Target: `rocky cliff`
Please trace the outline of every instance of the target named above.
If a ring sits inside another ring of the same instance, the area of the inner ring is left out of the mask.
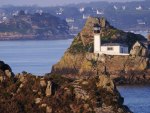
[[[104,18],[94,18],[90,17],[87,21],[84,27],[80,33],[75,37],[71,45],[65,53],[64,55],[58,63],[54,65],[52,69],[52,73],[63,74],[67,76],[74,77],[75,77],[74,74],[80,76],[84,75],[86,76],[90,76],[94,75],[107,71],[111,76],[114,79],[118,82],[129,83],[143,83],[144,81],[149,82],[149,58],[148,51],[147,47],[141,42],[145,42],[146,40],[143,36],[119,30],[110,25]],[[130,53],[130,55],[128,56],[120,56],[100,55],[93,54],[93,28],[94,24],[98,24],[102,27],[101,32],[102,38],[102,43],[122,43],[128,45]]]
[[[62,76],[55,75],[47,76],[40,77],[32,75],[28,73],[24,72],[22,74],[18,74],[15,76],[13,75],[11,70],[9,66],[3,62],[0,62],[0,98],[0,112],[3,113],[59,113],[131,113],[127,106],[123,105],[124,100],[123,98],[117,90],[115,85],[108,75],[107,74],[103,74],[99,76],[92,76],[88,78],[84,78],[76,79],[65,78]]]

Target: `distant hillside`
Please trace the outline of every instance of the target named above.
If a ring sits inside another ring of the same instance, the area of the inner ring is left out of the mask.
[[[6,18],[8,17],[3,17],[3,19],[0,23],[0,40],[7,40],[24,39],[55,39],[68,38],[68,27],[67,23],[59,18],[47,13],[43,13],[25,14],[25,12],[21,10],[18,14],[11,16],[13,17]]]
[[[120,29],[127,31],[145,31],[150,30],[150,1],[148,0],[144,0],[146,1],[142,1],[122,2],[115,2],[111,3],[106,1],[101,1],[86,3],[76,4],[72,4],[65,6],[48,7],[44,7],[32,6],[34,7],[24,6],[20,7],[14,6],[9,6],[0,8],[0,19],[6,16],[7,17],[9,18],[10,17],[14,14],[20,10],[24,10],[27,14],[29,13],[34,14],[41,11],[46,13],[47,12],[66,21],[68,23],[69,27],[69,32],[73,34],[77,34],[83,27],[86,20],[89,16],[98,17],[105,17],[110,23],[110,24],[119,29]]]
[[[131,30],[135,31],[144,30],[149,30],[150,28],[150,19],[149,21],[150,15],[150,1],[148,0],[146,1],[141,1],[123,2],[116,2],[112,3],[104,2],[97,2],[85,3],[79,4],[75,6],[72,5],[72,7],[75,7],[79,9],[84,8],[84,11],[79,12],[79,13],[81,16],[82,19],[83,14],[87,16],[89,15],[91,16],[106,17],[109,22],[114,26],[120,29],[125,30]]]

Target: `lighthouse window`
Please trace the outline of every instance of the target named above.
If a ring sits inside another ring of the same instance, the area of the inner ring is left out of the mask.
[[[113,47],[107,47],[108,52],[109,51],[112,51],[113,49]]]

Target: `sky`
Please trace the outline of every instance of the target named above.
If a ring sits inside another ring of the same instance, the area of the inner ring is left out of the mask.
[[[46,6],[52,6],[63,5],[75,3],[87,2],[96,1],[106,1],[113,2],[120,1],[118,2],[123,1],[123,2],[126,1],[141,1],[139,0],[0,0],[0,4],[1,6],[4,5],[13,5],[17,6],[20,5],[18,6],[27,5],[31,5]]]

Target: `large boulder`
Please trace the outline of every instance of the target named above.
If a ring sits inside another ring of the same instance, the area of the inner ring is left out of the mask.
[[[100,77],[99,75],[99,80],[97,84],[96,83],[97,87],[106,89],[108,92],[113,92],[115,90],[115,86],[113,82],[109,76],[105,75],[101,75]]]
[[[142,43],[138,41],[133,45],[133,47],[131,49],[130,54],[133,56],[139,56],[144,57],[148,57],[148,48]]]
[[[45,93],[47,97],[52,95],[52,82],[50,81],[48,81]]]

